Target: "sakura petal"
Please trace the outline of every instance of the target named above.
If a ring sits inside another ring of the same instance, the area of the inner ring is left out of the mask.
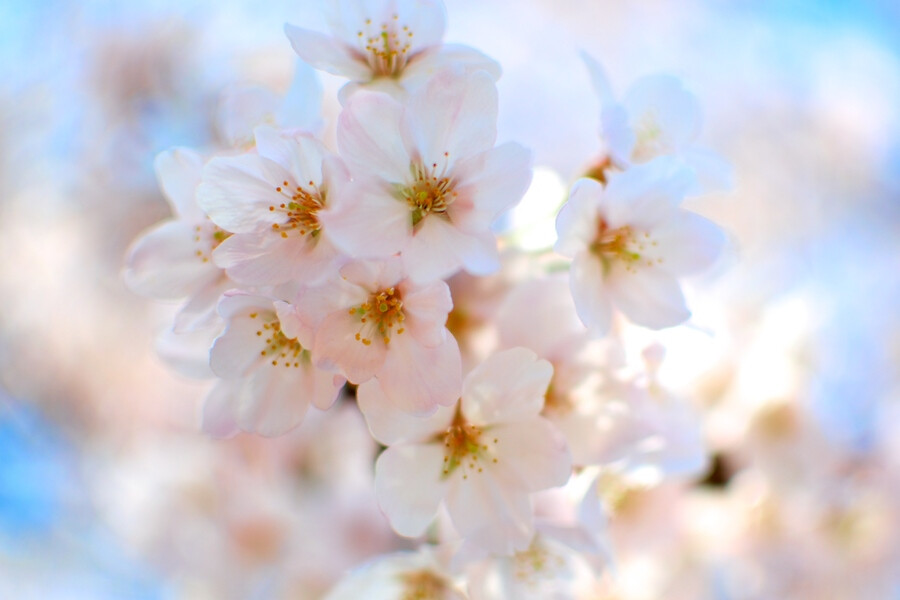
[[[334,365],[341,369],[351,383],[360,384],[372,378],[382,367],[388,354],[387,349],[380,339],[372,340],[371,344],[366,345],[355,337],[362,331],[361,323],[345,310],[340,310],[327,315],[316,333],[313,349],[313,355],[316,362],[320,367],[329,368]]]
[[[353,96],[339,116],[337,134],[337,141],[341,155],[352,167],[364,172],[369,172],[388,182],[403,182],[409,176],[410,158],[402,143],[399,134],[401,118],[403,108],[400,103],[382,94],[360,92]]]
[[[205,262],[197,256],[196,227],[190,222],[178,220],[164,222],[147,232],[137,239],[129,251],[123,276],[128,287],[136,293],[153,298],[170,299],[185,297],[219,277],[221,272],[210,260]]]
[[[607,289],[615,306],[633,322],[655,330],[680,324],[690,318],[690,313],[686,306],[684,297],[676,279],[667,272],[657,268],[639,268],[634,271],[627,271],[621,266],[616,265],[610,272]]]
[[[679,210],[675,218],[667,221],[653,231],[653,238],[657,243],[659,256],[662,260],[659,266],[674,275],[688,275],[709,267],[720,255],[725,243],[725,237],[721,229],[713,222],[689,211]]]
[[[232,400],[235,382],[227,381],[220,381],[212,389],[205,399],[202,412],[202,428],[205,433],[216,438],[228,438],[237,434],[240,430],[236,422]]]
[[[734,187],[734,171],[732,165],[724,158],[713,151],[702,148],[691,147],[681,152],[685,163],[694,170],[697,178],[697,186],[689,192],[698,194],[729,191]]]
[[[412,222],[409,208],[405,203],[393,197],[390,191],[380,187],[372,182],[357,181],[346,186],[336,201],[340,204],[334,210],[320,211],[319,219],[337,247],[347,255],[356,258],[387,258],[402,250],[407,243],[412,232]]]
[[[329,36],[313,31],[286,24],[285,33],[298,56],[305,62],[314,68],[355,80],[366,81],[372,79],[372,72],[362,55],[349,46],[340,42]]]
[[[317,140],[308,134],[286,134],[270,127],[257,127],[254,132],[259,155],[280,165],[290,173],[296,184],[306,188],[311,184],[318,185],[322,180],[322,162],[326,154],[325,147]],[[280,182],[284,178],[276,177],[268,180]]]
[[[456,272],[462,265],[471,273],[479,275],[487,275],[500,268],[499,255],[493,235],[488,231],[477,234],[471,234],[461,231],[452,224],[439,217],[429,216],[423,220],[420,228],[403,251],[401,257],[409,277],[416,281],[431,281],[448,277]]]
[[[173,211],[180,218],[191,221],[201,221],[205,216],[198,208],[195,198],[196,189],[200,182],[202,170],[204,162],[202,156],[194,151],[184,148],[177,148],[159,153],[154,162],[154,167],[159,184]]]
[[[595,59],[584,51],[580,51],[579,53],[586,67],[593,87],[595,92],[599,98],[602,106],[607,106],[615,102],[615,98],[612,86],[605,71],[600,63]]]
[[[382,368],[376,374],[385,395],[393,406],[402,411],[419,416],[431,415],[439,406],[449,406],[459,398],[461,386],[461,360],[459,348],[454,337],[447,331],[444,342],[432,348],[419,345],[409,333],[392,335]]]
[[[544,405],[544,396],[553,374],[553,367],[548,361],[538,358],[534,352],[525,348],[512,348],[495,354],[473,369],[466,378],[463,386],[462,405],[463,416],[476,425],[515,422],[538,416]]]
[[[699,103],[696,97],[685,89],[683,84],[678,78],[667,75],[651,75],[637,80],[624,95],[622,103],[626,108],[632,121],[639,121],[646,115],[650,115],[659,131],[661,142],[668,150],[675,151],[695,140],[699,133],[701,125],[701,113]]]
[[[610,227],[615,228],[628,225],[634,228],[644,230],[651,229],[671,216],[672,212],[682,201],[687,191],[695,185],[695,176],[692,170],[684,166],[680,160],[670,157],[663,156],[644,164],[631,167],[627,171],[611,175],[604,191],[603,210],[606,221]]]
[[[223,95],[218,107],[217,116],[217,123],[218,129],[231,147],[246,147],[254,142],[253,129],[260,124],[273,121],[275,112],[279,104],[279,98],[269,89],[255,86],[235,88],[226,91]]]
[[[312,347],[315,333],[328,315],[338,309],[346,310],[352,306],[356,306],[366,301],[368,294],[366,290],[339,277],[332,277],[313,287],[303,287],[298,293],[293,306],[302,325],[297,330],[298,339],[304,347]]]
[[[491,149],[496,138],[498,101],[495,83],[488,73],[478,72],[469,75],[457,68],[448,68],[435,75],[426,86],[411,96],[401,122],[401,129],[408,156],[416,158],[426,165],[442,165]]]
[[[444,281],[436,281],[430,284],[419,287],[406,282],[401,283],[400,292],[403,299],[403,310],[405,315],[404,326],[409,333],[418,341],[425,346],[432,347],[436,346],[444,341],[447,331],[444,326],[448,315],[453,306],[449,288]]]
[[[306,367],[287,367],[280,364],[276,366],[266,363],[242,382],[233,400],[237,408],[237,423],[242,430],[270,437],[281,435],[299,425],[308,410],[311,398],[315,390],[314,382],[310,380],[312,373],[306,373]],[[333,390],[336,398],[337,390]]]
[[[542,418],[535,418],[490,428],[490,435],[497,439],[498,455],[498,462],[492,465],[492,470],[498,478],[506,484],[521,490],[531,492],[564,485],[571,475],[572,469],[572,459],[566,441],[550,422]]]
[[[603,265],[597,257],[588,252],[581,252],[574,258],[570,272],[570,288],[578,316],[587,328],[592,336],[597,338],[605,336],[609,332],[612,316],[612,306],[609,292],[607,287]]]
[[[230,320],[223,334],[217,338],[210,351],[210,367],[216,375],[226,379],[232,379],[247,375],[253,366],[260,361],[260,351],[265,345],[263,338],[255,334],[262,326],[260,320],[247,317],[237,317]],[[258,338],[259,342],[253,344]]]
[[[439,504],[446,494],[448,482],[442,478],[443,448],[435,443],[421,445],[400,445],[390,447],[381,454],[376,462],[375,479],[375,487],[378,504],[387,517],[392,527],[398,534],[409,537],[415,537],[422,534],[436,515]]]
[[[249,285],[278,285],[292,279],[302,280],[307,284],[313,285],[325,277],[336,260],[338,254],[325,239],[313,239],[307,236],[284,238],[277,234],[267,232],[262,234],[235,234],[224,241],[216,250],[213,255],[216,264],[225,269],[235,281]]]
[[[450,207],[448,213],[452,222],[465,231],[483,231],[504,212],[520,201],[530,185],[532,174],[532,153],[521,145],[514,143],[506,143],[491,149],[486,152],[464,160],[454,166],[453,176],[460,182],[454,190],[458,197]]]
[[[224,272],[220,272],[219,277],[208,283],[194,293],[187,302],[179,311],[175,318],[173,329],[175,333],[184,333],[194,330],[212,326],[221,319],[216,310],[218,303],[224,292],[234,287],[234,282],[228,278]]]
[[[555,251],[564,256],[572,257],[580,250],[591,243],[596,234],[597,206],[600,202],[603,195],[603,187],[597,180],[584,178],[578,180],[574,185],[567,201],[560,210],[556,220],[558,239],[555,246]]]
[[[438,432],[446,429],[451,424],[456,406],[440,407],[430,416],[424,418],[414,416],[397,410],[386,396],[377,380],[370,380],[357,388],[357,402],[372,435],[380,444],[391,445],[403,442],[423,442]]]
[[[412,57],[403,72],[402,78],[404,86],[411,91],[416,90],[431,79],[435,74],[449,67],[461,68],[467,73],[473,73],[477,71],[486,71],[495,82],[500,78],[502,70],[499,64],[488,56],[473,48],[457,44],[441,44],[424,50]]]
[[[235,233],[249,233],[266,227],[281,220],[281,216],[266,209],[269,205],[279,206],[285,199],[265,178],[261,158],[253,153],[238,156],[213,158],[205,167],[203,173],[203,181],[197,190],[197,201],[215,223],[227,231]]]
[[[605,145],[605,149],[612,159],[615,165],[624,168],[631,164],[631,159],[637,140],[637,136],[629,120],[629,115],[627,111],[622,105],[613,103],[603,107],[600,114],[600,135]]]

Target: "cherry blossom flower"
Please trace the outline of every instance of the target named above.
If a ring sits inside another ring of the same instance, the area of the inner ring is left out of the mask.
[[[198,190],[198,201],[216,224],[234,233],[215,250],[214,259],[235,281],[250,285],[277,285],[293,279],[314,282],[323,278],[335,267],[340,256],[320,222],[318,213],[328,205],[330,195],[349,178],[341,161],[328,153],[320,142],[307,134],[282,132],[268,127],[258,127],[255,131],[257,153],[213,158],[203,171],[203,181]]]
[[[443,502],[456,530],[469,542],[495,553],[506,554],[529,547],[534,531],[530,493],[564,484],[571,474],[571,459],[564,440],[549,422],[539,416],[552,372],[551,365],[523,347],[500,352],[486,360],[466,377],[459,404],[442,408],[424,420],[393,411],[378,381],[368,382],[358,388],[358,402],[375,439],[388,446],[376,462],[376,495],[394,530],[404,536],[422,535]]]
[[[367,87],[398,96],[422,84],[431,76],[448,65],[458,65],[470,71],[482,70],[488,72],[495,81],[500,75],[499,65],[479,51],[465,46],[442,44],[446,18],[444,6],[440,0],[343,0],[327,4],[326,19],[331,30],[332,36],[290,25],[285,25],[285,31],[296,53],[311,66],[352,80],[341,92],[342,100],[361,87]]]
[[[613,166],[623,169],[646,162],[658,156],[675,156],[695,171],[698,180],[690,192],[708,192],[731,188],[731,167],[723,158],[711,151],[697,145],[702,118],[699,102],[694,94],[685,89],[683,82],[674,76],[660,74],[643,77],[634,82],[619,102],[616,98],[602,66],[594,59],[583,52],[582,57],[588,69],[594,88],[601,101],[601,136]]]
[[[301,422],[310,404],[322,409],[328,408],[334,401],[344,382],[343,378],[313,365],[309,351],[301,345],[291,325],[292,318],[280,319],[279,312],[288,312],[286,303],[275,301],[269,298],[238,292],[226,294],[219,304],[219,312],[226,321],[225,331],[215,342],[210,352],[210,365],[214,373],[223,379],[211,392],[204,407],[203,426],[206,431],[217,436],[231,435],[239,429],[269,436],[281,435]]]
[[[174,299],[189,298],[176,320],[175,331],[182,332],[211,324],[215,319],[215,306],[221,293],[234,285],[211,258],[212,252],[231,234],[211,222],[197,204],[194,194],[200,182],[204,158],[190,149],[178,148],[158,154],[154,164],[160,185],[173,213],[173,217],[152,228],[136,239],[129,250],[123,275],[125,282],[134,293],[158,299]]]
[[[355,600],[359,598],[365,598],[373,600],[464,600],[466,596],[442,563],[447,561],[439,554],[440,549],[435,550],[424,546],[418,552],[400,552],[381,556],[354,570],[333,588],[324,600]]]
[[[483,72],[468,75],[452,68],[441,72],[403,105],[383,94],[361,94],[354,97],[342,112],[338,125],[338,145],[355,179],[333,210],[322,215],[335,241],[350,257],[385,258],[400,252],[410,277],[420,280],[442,279],[462,268],[481,276],[500,267],[496,241],[490,227],[492,222],[521,198],[530,182],[530,153],[518,144],[508,143],[496,147],[497,91],[492,79]]]
[[[695,273],[711,265],[719,255],[724,245],[724,235],[714,223],[678,206],[692,181],[691,172],[663,157],[621,173],[612,174],[606,187],[592,179],[582,179],[577,182],[557,218],[558,241],[555,247],[560,254],[574,258],[570,275],[570,285],[578,314],[593,335],[602,337],[609,331],[613,306],[637,324],[656,329],[677,325],[690,317],[677,278]]]
[[[404,275],[399,258],[383,262],[356,261],[340,269],[341,277],[326,281],[322,285],[302,289],[293,305],[301,341],[306,340],[311,344],[313,359],[320,365],[341,370],[352,383],[361,384],[374,377],[378,379],[392,407],[409,413],[430,414],[440,405],[450,405],[458,398],[461,384],[461,361],[458,345],[444,325],[453,303],[447,286],[442,280],[420,285]]]

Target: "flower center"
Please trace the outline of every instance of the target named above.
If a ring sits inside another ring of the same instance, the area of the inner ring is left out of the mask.
[[[654,112],[648,111],[642,115],[640,119],[635,126],[636,143],[632,152],[632,159],[634,162],[643,163],[655,157],[665,153],[666,149],[662,135],[663,131],[659,125],[656,116]]]
[[[400,336],[406,330],[402,325],[405,318],[402,308],[403,304],[399,291],[392,287],[370,295],[369,299],[361,304],[350,308],[348,313],[355,316],[360,320],[361,330],[355,334],[355,339],[368,347],[374,338],[380,338],[385,344],[389,344],[394,326],[398,327],[395,333]]]
[[[630,225],[612,229],[604,219],[600,218],[597,225],[597,232],[594,240],[589,247],[590,251],[600,259],[605,273],[608,272],[614,262],[623,263],[627,272],[635,272],[640,263],[646,260],[646,267],[662,262],[662,258],[653,258],[647,255],[647,246],[656,246],[658,242],[650,239],[650,234],[646,232],[639,236]]]
[[[403,593],[400,600],[439,600],[445,598],[445,593],[448,589],[447,582],[439,576],[426,570],[398,575],[403,585]]]
[[[303,348],[296,338],[289,338],[282,332],[280,322],[275,319],[263,323],[256,333],[259,338],[265,336],[265,345],[260,352],[260,357],[270,357],[272,367],[283,363],[285,367],[299,368],[301,362],[306,362],[310,360],[309,352]],[[259,318],[259,313],[250,313],[250,318],[255,319]]]
[[[469,473],[481,473],[491,446],[496,446],[499,440],[495,437],[486,444],[482,440],[484,430],[466,421],[461,412],[461,407],[458,405],[451,425],[442,433],[437,434],[436,441],[442,441],[445,447],[442,476],[446,478],[459,468],[463,468],[463,479],[467,479]],[[494,456],[490,456],[492,463],[497,463],[498,459]]]
[[[233,235],[210,222],[203,225],[195,225],[194,241],[197,247],[194,254],[205,263],[209,263],[211,254],[223,241]]]
[[[433,162],[430,168],[420,165],[411,165],[412,183],[399,190],[401,196],[407,203],[411,210],[411,218],[413,227],[417,226],[427,215],[434,214],[445,215],[456,196],[451,179],[442,172],[438,174],[438,164]]]
[[[287,238],[289,230],[297,230],[301,236],[308,234],[314,237],[318,235],[321,228],[316,213],[325,206],[321,195],[312,180],[308,184],[314,191],[309,191],[297,185],[292,191],[288,181],[284,181],[281,186],[275,187],[276,191],[286,198],[286,202],[268,207],[270,212],[279,212],[284,214],[285,220],[281,223],[272,224],[273,231],[279,232],[283,238]]]
[[[371,19],[366,19],[364,29],[357,32],[358,42],[366,61],[373,72],[374,77],[394,77],[400,74],[408,62],[413,38],[413,33],[407,25],[399,26],[399,15],[393,15],[391,22],[375,26]]]

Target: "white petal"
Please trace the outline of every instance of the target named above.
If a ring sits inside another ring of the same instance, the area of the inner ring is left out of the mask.
[[[276,185],[267,181],[262,161],[257,154],[247,154],[238,156],[213,158],[205,167],[203,173],[203,181],[197,190],[197,201],[215,223],[227,231],[237,233],[247,233],[270,226],[283,220],[283,214],[268,211],[267,206],[277,206],[286,200],[276,189]]]
[[[669,157],[661,157],[644,164],[631,167],[626,171],[611,174],[602,198],[602,211],[609,227],[616,228],[628,225],[639,230],[649,230],[669,217],[696,181],[693,171],[684,165],[680,160]]]
[[[445,328],[447,317],[453,306],[449,288],[445,282],[439,281],[423,286],[416,286],[406,280],[399,287],[402,299],[405,318],[403,326],[412,336],[422,344],[429,347],[433,347],[443,342],[447,332]]]
[[[423,442],[437,433],[443,431],[450,425],[456,410],[455,405],[440,408],[428,417],[419,417],[397,410],[385,395],[378,381],[373,379],[359,386],[357,390],[357,402],[360,410],[364,415],[371,434],[381,444],[392,445],[402,442]]]
[[[391,190],[372,180],[358,180],[344,187],[337,196],[332,195],[335,205],[334,209],[318,212],[319,219],[335,245],[349,257],[358,258],[386,258],[394,255],[405,247],[412,235],[412,221],[409,207],[402,201],[394,197]]]
[[[570,271],[570,288],[578,316],[587,328],[592,336],[597,338],[605,336],[609,332],[612,316],[612,306],[609,292],[606,288],[605,275],[603,266],[599,259],[589,252],[583,251],[575,256]]]
[[[369,172],[386,181],[394,183],[404,182],[409,175],[410,159],[400,137],[400,124],[403,108],[401,104],[382,94],[360,92],[353,96],[339,116],[337,134],[337,140],[340,153],[350,166],[363,172]]]
[[[615,98],[612,86],[605,71],[600,63],[595,59],[584,51],[580,51],[580,55],[586,67],[593,87],[595,92],[599,98],[602,106],[607,106],[615,102]]]
[[[672,274],[678,276],[691,274],[709,267],[720,255],[725,243],[724,233],[716,224],[694,213],[679,209],[674,217],[652,231],[652,238],[658,245],[656,249],[661,260],[660,267]]]
[[[488,274],[499,268],[499,256],[493,236],[489,231],[479,236],[468,234],[459,230],[451,223],[433,214],[424,218],[419,228],[401,254],[406,271],[413,280],[425,282],[448,277],[465,265],[467,270],[479,274]]]
[[[598,207],[603,194],[603,186],[596,180],[583,178],[576,181],[567,201],[561,208],[556,220],[558,239],[555,245],[555,251],[562,255],[571,257],[592,243],[597,233],[597,219]]]
[[[198,329],[211,327],[221,319],[216,310],[219,301],[223,293],[235,287],[235,283],[226,276],[225,272],[220,272],[219,277],[213,280],[195,292],[181,308],[175,318],[173,329],[175,333],[184,333]]]
[[[281,435],[300,424],[308,409],[314,390],[314,382],[304,366],[298,367],[280,365],[274,366],[266,362],[243,381],[234,399],[236,404],[238,425],[242,430],[270,437]],[[334,390],[335,398],[338,390]]]
[[[215,374],[228,380],[245,376],[261,361],[260,351],[266,346],[265,337],[256,333],[262,329],[264,315],[257,315],[257,319],[246,316],[241,316],[230,319],[223,334],[216,340],[210,352],[210,366]],[[221,302],[220,306],[227,302],[227,298]]]
[[[496,353],[476,367],[465,379],[463,390],[462,411],[467,420],[477,425],[520,421],[537,416],[543,408],[545,394],[553,373],[552,365],[545,360],[539,359],[534,352],[525,348],[514,348]]]
[[[392,336],[382,368],[376,374],[385,395],[393,406],[402,411],[421,416],[430,415],[440,406],[448,406],[456,402],[460,395],[462,381],[460,352],[455,338],[447,331],[444,342],[432,348],[422,346],[408,333]]]
[[[135,293],[153,298],[166,299],[181,298],[192,294],[218,278],[222,271],[207,258],[206,263],[197,253],[199,246],[195,239],[197,233],[195,224],[186,221],[178,220],[165,222],[148,231],[136,240],[129,251],[123,276],[126,284]]]
[[[313,287],[304,287],[299,290],[296,300],[293,305],[300,322],[293,324],[298,340],[306,347],[312,347],[315,333],[328,315],[336,311],[347,310],[366,301],[368,297],[367,291],[339,277],[335,276],[327,279],[320,284]]]
[[[661,269],[652,267],[638,268],[633,272],[629,272],[619,265],[614,265],[609,274],[607,290],[616,308],[626,315],[634,323],[655,329],[659,329],[680,324],[690,317],[680,286],[674,277]]]
[[[516,143],[506,143],[454,165],[452,176],[456,183],[453,190],[456,196],[448,211],[451,221],[463,230],[475,232],[486,230],[501,214],[511,208],[521,200],[530,185],[532,174],[532,155],[530,151]]]
[[[496,138],[498,101],[496,87],[492,78],[485,72],[466,73],[460,69],[444,69],[432,78],[426,86],[410,97],[400,125],[408,155],[427,167],[436,164],[440,168],[453,162],[490,149]]]
[[[637,141],[637,136],[629,120],[629,115],[627,111],[622,105],[613,103],[603,107],[600,114],[600,136],[604,144],[604,149],[611,157],[615,165],[624,168],[630,164],[632,155]]]
[[[184,148],[177,148],[160,153],[155,159],[154,166],[159,184],[174,213],[181,218],[192,221],[201,221],[205,217],[197,205],[195,198],[196,189],[200,182],[201,175],[204,162],[202,156],[192,150]]]
[[[493,427],[487,433],[497,439],[497,462],[491,465],[492,472],[505,484],[526,491],[532,492],[564,485],[571,475],[572,469],[572,460],[566,441],[550,422],[542,418],[538,417],[518,422]]]
[[[622,103],[626,108],[633,123],[638,122],[647,114],[659,129],[660,142],[666,148],[675,151],[695,140],[699,133],[701,125],[701,113],[699,103],[696,97],[685,89],[682,82],[676,77],[665,75],[652,75],[638,79],[628,90],[623,97]]]
[[[320,142],[310,135],[301,133],[289,134],[270,127],[257,127],[254,132],[258,154],[262,157],[277,163],[290,173],[295,184],[302,186],[306,189],[311,184],[317,186],[322,182],[322,162],[327,153],[326,149]],[[279,179],[270,177],[269,181],[279,181]]]
[[[202,428],[205,433],[216,438],[227,438],[237,434],[240,430],[236,422],[233,400],[234,389],[237,383],[232,381],[219,381],[208,394],[204,402],[202,413]]]
[[[348,310],[340,310],[327,315],[316,333],[313,349],[313,355],[317,364],[326,368],[335,365],[341,369],[350,382],[360,384],[370,379],[381,369],[388,351],[380,339],[371,339],[372,344],[366,345],[355,338],[360,332],[365,333],[359,320],[348,314]]]
[[[524,282],[515,287],[507,296],[498,310],[499,318],[497,324],[503,347],[523,346],[532,350],[542,357],[554,360],[554,355],[558,353],[560,345],[567,344],[571,345],[576,338],[584,333],[584,326],[578,317],[570,291],[566,274],[558,273]],[[545,318],[534,319],[535,315],[546,315]],[[529,325],[523,327],[523,322]]]
[[[274,119],[274,114],[279,104],[279,99],[270,89],[253,86],[251,87],[237,87],[227,90],[223,94],[218,106],[217,115],[217,125],[220,132],[231,147],[246,147],[254,142],[253,128],[264,123],[272,123]]]
[[[293,279],[302,281],[306,284],[313,285],[325,278],[335,265],[338,253],[324,238],[315,239],[307,235],[299,236],[293,232],[288,238],[284,238],[276,232],[262,232],[257,234],[235,234],[224,241],[216,250],[213,256],[217,265],[226,269],[228,273],[235,281],[249,285],[277,285]]]
[[[437,73],[449,67],[461,68],[467,73],[473,73],[477,71],[486,71],[495,82],[500,78],[502,70],[499,64],[488,56],[473,48],[457,44],[441,44],[424,50],[412,57],[402,73],[402,83],[408,90],[413,91],[425,84]]]
[[[390,522],[392,527],[398,534],[414,538],[422,534],[436,515],[438,507],[446,492],[447,481],[442,479],[443,447],[437,444],[424,444],[422,445],[403,445],[393,446],[384,451],[379,457],[376,464],[375,486],[378,503]]]
[[[361,53],[349,46],[329,36],[313,31],[286,24],[285,33],[298,56],[314,68],[355,80],[366,81],[372,79],[372,72]]]

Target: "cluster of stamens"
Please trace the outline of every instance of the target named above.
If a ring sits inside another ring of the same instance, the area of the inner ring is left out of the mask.
[[[282,364],[286,367],[299,368],[302,361],[306,358],[305,351],[296,338],[289,338],[282,332],[280,322],[276,319],[269,321],[263,321],[260,328],[255,332],[258,337],[265,337],[265,346],[260,352],[260,357],[269,357],[273,367]],[[255,312],[249,315],[251,319],[259,319],[259,313]]]
[[[597,232],[594,240],[590,247],[590,251],[600,259],[604,267],[604,271],[608,271],[613,261],[623,263],[627,272],[635,272],[637,267],[643,263],[647,266],[652,266],[656,263],[663,263],[663,258],[652,259],[644,256],[647,246],[657,246],[656,241],[651,240],[648,231],[639,236],[629,225],[612,229],[604,219],[600,218],[597,224]]]
[[[419,224],[426,215],[433,214],[444,215],[456,197],[451,179],[442,173],[438,174],[438,164],[433,162],[430,168],[420,165],[411,166],[412,183],[400,190],[400,194],[410,207],[412,223],[414,227]],[[448,157],[446,151],[443,156]]]
[[[399,15],[393,15],[391,23],[384,23],[379,27],[373,27],[371,18],[365,20],[365,31],[359,30],[357,36],[365,58],[375,77],[393,77],[400,74],[409,60],[412,47],[413,32],[406,25],[399,27]]]
[[[392,333],[403,334],[405,330],[403,324],[405,317],[402,309],[403,305],[399,290],[393,287],[372,294],[363,304],[349,308],[349,314],[359,318],[361,330],[355,334],[355,339],[366,346],[370,346],[376,334],[385,344],[389,344]]]
[[[662,137],[662,130],[659,125],[654,111],[648,111],[642,115],[635,127],[636,141],[632,154],[632,159],[637,162],[645,162],[665,152]]]
[[[316,214],[325,205],[313,181],[309,181],[309,187],[315,191],[309,191],[299,186],[293,186],[293,190],[288,181],[283,181],[281,186],[275,188],[277,192],[285,196],[286,202],[268,207],[270,212],[283,212],[286,216],[286,221],[280,224],[276,223],[272,224],[272,229],[279,232],[283,238],[288,238],[288,231],[295,230],[301,235],[309,234],[313,236],[317,236],[321,228]]]
[[[460,467],[463,469],[463,479],[468,479],[469,473],[481,473],[491,445],[496,445],[499,441],[497,437],[489,440],[482,440],[484,430],[466,421],[458,406],[453,421],[444,432],[437,434],[438,440],[443,442],[445,453],[443,461],[443,476],[447,477]],[[494,456],[490,458],[492,463],[497,463],[498,459]]]
[[[223,241],[232,235],[232,234],[210,223],[208,223],[206,228],[202,225],[196,225],[194,229],[194,241],[197,246],[194,254],[205,263],[209,263],[211,254]],[[210,226],[211,228],[211,236],[209,233]],[[204,233],[204,229],[208,232]]]

